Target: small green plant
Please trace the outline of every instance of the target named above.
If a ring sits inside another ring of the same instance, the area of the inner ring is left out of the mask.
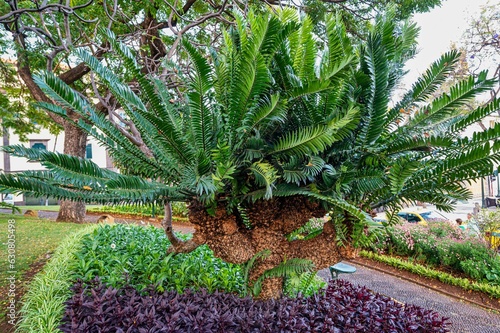
[[[56,250],[52,258],[45,266],[42,272],[35,276],[29,287],[28,291],[23,298],[23,305],[21,311],[21,318],[18,324],[18,328],[17,332],[25,333],[35,333],[44,332],[48,333],[57,332],[61,332],[58,328],[64,311],[64,303],[71,295],[70,287],[73,282],[71,269],[76,260],[75,253],[81,245],[82,237],[92,231],[98,226],[93,225],[80,230],[69,236],[62,242]]]
[[[146,290],[151,284],[160,292],[167,290],[174,290],[181,293],[188,288],[196,290],[204,288],[211,292],[218,290],[239,293],[243,288],[243,277],[240,266],[226,263],[219,259],[214,257],[212,251],[206,246],[201,246],[192,252],[187,254],[167,255],[166,251],[170,243],[161,229],[152,227],[148,228],[133,226],[117,225],[111,226],[107,225],[97,229],[82,240],[83,247],[76,255],[79,260],[75,263],[73,279],[80,279],[89,282],[98,276],[103,283],[119,288],[128,285],[140,291]],[[187,239],[187,235],[177,235],[181,238]]]
[[[290,274],[285,280],[284,294],[289,297],[297,297],[299,294],[308,297],[321,292],[325,290],[327,283],[323,279],[319,278],[315,272],[305,272],[301,274]]]

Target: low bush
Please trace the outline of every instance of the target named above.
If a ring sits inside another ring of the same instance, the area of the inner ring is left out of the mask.
[[[144,216],[155,216],[162,217],[164,213],[163,207],[156,205],[154,206],[150,204],[148,205],[139,205],[108,205],[97,207],[92,208],[88,210],[89,212],[110,213],[125,214],[129,215]],[[188,209],[186,204],[182,202],[172,202],[172,215],[176,218],[188,218]]]
[[[311,297],[285,298],[263,302],[237,296],[233,294],[218,292],[211,294],[204,290],[196,292],[189,290],[182,294],[171,291],[160,294],[150,290],[148,295],[140,295],[135,289],[129,288],[119,290],[98,284],[91,289],[80,283],[74,285],[74,295],[67,303],[66,311],[61,328],[62,332],[114,332],[289,332],[438,332],[449,332],[449,324],[447,319],[443,318],[433,311],[410,305],[406,306],[382,295],[372,293],[364,287],[356,287],[346,281],[338,280],[330,283],[325,293],[315,295]]]
[[[397,268],[406,270],[424,277],[435,279],[448,284],[460,287],[464,289],[469,290],[484,292],[492,297],[500,299],[500,287],[487,282],[484,283],[480,282],[472,282],[468,279],[464,278],[459,278],[447,273],[429,268],[425,266],[411,262],[402,259],[384,255],[382,255],[367,251],[360,251],[360,255],[363,257],[375,260]]]
[[[500,257],[492,250],[488,246],[486,242],[480,239],[467,236],[462,230],[447,223],[435,222],[425,226],[406,224],[389,227],[379,235],[379,240],[371,245],[370,250],[380,254],[385,254],[409,257],[423,264],[447,268],[454,272],[465,274],[471,278],[481,282],[485,282],[495,285],[500,285]]]
[[[189,253],[175,255],[166,253],[170,243],[162,230],[157,228],[120,225],[109,226],[105,225],[85,237],[82,242],[82,248],[76,255],[78,259],[75,264],[73,279],[81,279],[86,282],[92,281],[95,277],[99,277],[103,283],[118,288],[129,285],[141,292],[153,284],[158,291],[171,290],[182,292],[187,288],[197,289],[204,288],[211,292],[218,290],[224,290],[228,292],[238,292],[243,290],[243,275],[239,266],[227,263],[213,256],[212,251],[206,246],[201,246]],[[185,235],[177,235],[185,238]]]
[[[72,284],[71,275],[71,268],[76,258],[74,254],[81,245],[81,240],[84,235],[94,230],[97,226],[93,225],[80,230],[69,236],[59,245],[50,261],[46,264],[41,272],[35,276],[22,300],[23,305],[20,311],[21,318],[17,326],[17,332],[27,332],[31,333],[48,332],[58,332],[58,327],[64,311],[64,302],[71,297],[71,288]]]

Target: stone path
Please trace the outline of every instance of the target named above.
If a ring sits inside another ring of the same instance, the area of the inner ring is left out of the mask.
[[[450,297],[421,286],[388,274],[387,274],[361,266],[352,264],[358,269],[355,274],[341,274],[339,277],[356,285],[363,285],[375,292],[391,297],[403,303],[417,305],[427,309],[431,309],[437,311],[440,315],[450,318],[451,326],[451,332],[456,333],[500,333],[500,314],[494,313],[469,303],[462,302]],[[319,272],[318,275],[328,281],[331,277],[329,270],[326,269]]]

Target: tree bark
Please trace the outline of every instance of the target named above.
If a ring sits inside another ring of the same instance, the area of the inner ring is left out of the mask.
[[[65,121],[64,128],[64,153],[74,156],[84,158],[85,154],[87,139],[87,133],[71,124]],[[64,200],[61,203],[59,213],[56,220],[58,222],[62,221],[79,223],[83,223],[86,213],[85,203],[81,202],[76,202]]]
[[[249,276],[250,282],[254,281],[266,271],[291,258],[302,258],[311,260],[317,269],[325,268],[340,261],[345,258],[353,258],[356,253],[351,245],[339,246],[337,241],[335,228],[330,221],[324,224],[322,233],[312,239],[288,241],[286,236],[303,225],[311,218],[323,217],[326,213],[318,204],[309,202],[305,197],[276,198],[266,201],[258,201],[246,211],[251,223],[250,229],[245,226],[238,214],[233,213],[229,214],[220,203],[214,216],[209,215],[201,204],[194,202],[190,204],[190,221],[196,228],[192,239],[198,244],[207,244],[213,251],[215,255],[227,262],[239,264],[245,263],[261,250],[268,250],[272,253],[264,260],[258,260],[250,272]],[[262,286],[261,299],[279,298],[282,294],[282,279],[277,278],[265,280]]]
[[[167,252],[172,253],[187,253],[192,251],[202,244],[198,244],[193,240],[183,241],[176,236],[173,231],[172,222],[172,207],[170,202],[166,202],[164,208],[164,218],[161,223],[161,224],[164,229],[165,233],[171,244]]]
[[[3,172],[6,173],[10,173],[11,171],[10,156],[8,153],[4,152],[3,153]],[[10,144],[9,135],[9,130],[7,127],[3,127],[2,129],[3,133],[3,145],[4,147],[9,145]]]

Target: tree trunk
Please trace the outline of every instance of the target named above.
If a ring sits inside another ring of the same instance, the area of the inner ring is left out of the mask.
[[[11,171],[10,156],[8,153],[4,152],[3,153],[3,159],[4,163],[3,168],[4,173],[10,173]],[[3,127],[2,129],[3,133],[3,145],[4,147],[10,145],[9,134],[9,130],[7,127]]]
[[[254,281],[267,270],[275,267],[286,259],[297,258],[310,259],[314,264],[316,269],[323,269],[346,258],[352,257],[356,254],[351,245],[344,247],[339,247],[337,242],[335,228],[331,222],[325,223],[321,234],[310,240],[300,240],[288,241],[286,235],[302,226],[311,218],[324,216],[326,212],[316,203],[311,203],[304,197],[276,198],[266,201],[258,201],[247,210],[247,215],[251,223],[251,229],[247,228],[238,214],[228,214],[223,206],[219,205],[214,216],[209,215],[201,204],[194,202],[190,204],[190,222],[196,227],[192,240],[198,244],[206,244],[213,250],[215,255],[227,262],[241,264],[246,262],[259,252],[263,250],[268,250],[272,253],[263,260],[258,261],[250,271],[250,282]],[[279,298],[282,294],[282,279],[265,279],[259,299]]]
[[[86,149],[87,137],[87,133],[67,122],[64,123],[64,153],[74,156],[84,158]],[[56,221],[62,221],[79,223],[83,223],[86,213],[85,203],[80,202],[76,202],[64,200],[61,203],[59,213]]]

